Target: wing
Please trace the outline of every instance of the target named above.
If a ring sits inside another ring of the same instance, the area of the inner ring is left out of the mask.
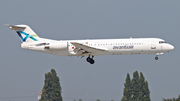
[[[70,43],[76,47],[74,50],[75,53],[76,51],[76,55],[79,56],[83,56],[85,54],[94,54],[95,53],[108,51],[108,49],[104,48],[91,47],[91,46],[84,45],[80,43],[74,42],[72,42]]]

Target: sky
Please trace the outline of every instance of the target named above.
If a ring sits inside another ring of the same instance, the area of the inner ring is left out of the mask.
[[[180,6],[179,7],[180,1],[176,0],[172,1],[168,0],[136,0],[134,1],[120,0],[50,0],[0,0],[0,35],[1,33],[0,42],[1,46],[0,51],[0,101],[37,101],[38,91],[41,91],[44,85],[45,73],[50,72],[51,69],[55,69],[60,79],[60,83],[62,88],[63,101],[71,101],[81,99],[84,101],[94,101],[99,98],[102,101],[108,101],[112,100],[116,101],[120,101],[123,95],[123,89],[127,73],[129,73],[132,79],[133,74],[136,70],[143,73],[145,78],[148,82],[150,91],[150,96],[152,101],[160,101],[164,98],[169,98],[178,97],[180,94],[180,81],[179,79],[180,75],[179,71],[180,71],[179,43],[180,31],[180,12],[179,14]],[[93,39],[130,38],[162,38],[175,47],[174,50],[159,57],[158,61],[154,60],[155,54],[139,55],[120,55],[98,56],[94,57],[96,63],[92,65],[86,62],[86,58],[58,56],[27,50],[21,48],[21,41],[15,32],[4,26],[6,24],[14,25],[19,24],[26,24],[32,28],[36,33],[40,37],[58,40]]]

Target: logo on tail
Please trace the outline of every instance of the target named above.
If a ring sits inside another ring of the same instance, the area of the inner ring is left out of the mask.
[[[19,36],[23,42],[26,42],[27,39],[30,38],[35,41],[39,41],[33,37],[39,37],[36,35],[30,35],[22,31],[16,31]],[[24,39],[23,36],[21,34],[25,35]]]

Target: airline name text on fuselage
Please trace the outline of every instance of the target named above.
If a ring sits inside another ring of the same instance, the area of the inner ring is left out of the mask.
[[[123,45],[125,46],[113,46],[113,49],[133,49],[135,47],[131,45],[132,46]]]

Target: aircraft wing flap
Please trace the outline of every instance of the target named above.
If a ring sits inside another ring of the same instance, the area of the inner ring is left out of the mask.
[[[4,25],[10,28],[11,30],[22,31],[27,27],[14,26],[12,25]]]
[[[91,47],[86,45],[84,45],[80,43],[75,42],[71,42],[72,46],[73,45],[77,48],[79,48],[90,53],[99,52],[108,51],[108,49],[102,48]]]

